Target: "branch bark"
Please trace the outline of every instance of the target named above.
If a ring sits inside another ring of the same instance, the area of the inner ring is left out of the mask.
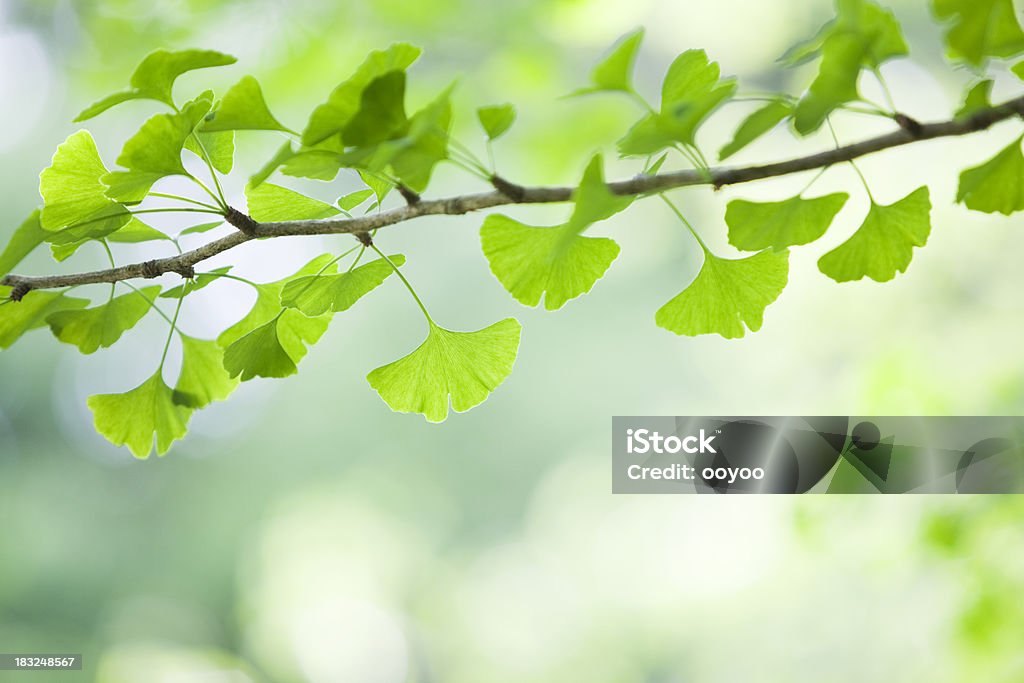
[[[289,221],[258,223],[238,210],[230,209],[225,219],[240,230],[180,255],[103,270],[51,276],[26,276],[11,274],[0,280],[0,285],[15,288],[21,297],[34,289],[48,289],[87,284],[109,283],[138,278],[151,278],[172,272],[189,278],[198,263],[255,239],[308,235],[359,234],[429,215],[459,215],[504,205],[569,202],[572,198],[574,187],[523,187],[498,178],[495,191],[431,200],[421,199],[387,211],[355,218]],[[710,185],[716,188],[823,168],[885,150],[925,140],[966,135],[985,130],[1006,119],[1024,116],[1023,96],[976,112],[967,117],[926,124],[903,125],[894,132],[823,152],[769,164],[740,167],[715,168],[706,173],[691,170],[637,177],[607,184],[613,193],[621,195],[647,195],[685,186]]]

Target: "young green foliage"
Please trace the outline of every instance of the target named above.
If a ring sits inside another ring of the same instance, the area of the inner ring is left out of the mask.
[[[449,403],[456,412],[465,412],[483,402],[510,375],[517,356],[521,333],[521,324],[513,318],[507,318],[486,328],[473,332],[457,332],[445,329],[430,321],[427,338],[415,351],[399,360],[373,370],[366,379],[393,411],[423,414],[429,422],[442,422],[448,417]]]
[[[729,242],[738,249],[746,251],[757,251],[769,248],[780,250],[788,247],[807,244],[816,240],[824,234],[849,197],[846,193],[835,193],[807,200],[800,195],[778,202],[755,202],[744,200],[733,200],[728,204],[725,219],[729,229]]]
[[[7,245],[0,254],[0,278],[10,272],[17,266],[33,251],[49,237],[50,233],[44,230],[40,223],[40,210],[35,210],[15,231]]]
[[[832,112],[846,103],[860,99],[858,79],[862,69],[877,70],[885,61],[908,54],[908,49],[899,24],[893,13],[870,0],[836,0],[837,17],[822,28],[815,37],[787,53],[780,61],[791,66],[820,57],[818,73],[806,93],[797,105],[794,115],[794,127],[801,134],[806,135],[818,129]]]
[[[690,285],[658,310],[655,317],[657,325],[679,335],[695,336],[705,334],[718,334],[727,339],[744,337],[746,328],[755,333],[762,327],[765,308],[779,297],[788,281],[788,250],[778,251],[767,249],[752,256],[735,260],[721,258],[704,249],[704,262],[698,275]]]
[[[46,326],[46,320],[50,315],[63,311],[71,311],[84,308],[89,305],[89,300],[65,296],[67,291],[34,291],[29,293],[18,303],[0,306],[0,349],[7,349],[26,333],[34,329]],[[12,288],[0,286],[0,298],[5,299],[10,296]]]
[[[636,56],[644,36],[644,29],[638,29],[620,38],[605,58],[595,66],[591,73],[592,87],[581,90],[576,94],[584,94],[600,91],[613,91],[632,92],[632,71]]]
[[[94,140],[88,131],[82,130],[71,135],[57,148],[50,165],[40,173],[39,191],[44,203],[41,213],[41,227],[46,230],[55,231],[88,221],[101,213],[105,215],[118,205],[106,195],[107,187],[101,180],[108,172],[100,157]],[[123,222],[127,222],[126,215]]]
[[[157,50],[149,54],[137,67],[130,80],[131,88],[111,95],[93,104],[79,114],[74,121],[79,122],[92,118],[112,107],[123,102],[139,99],[155,100],[174,107],[172,91],[176,79],[183,74],[193,70],[233,64],[237,61],[235,57],[211,50],[192,50],[173,51]]]
[[[204,134],[219,131],[252,130],[265,130],[295,133],[279,122],[271,113],[266,103],[259,82],[253,76],[245,76],[225,93],[220,103],[212,113],[208,114],[200,129]]]
[[[297,309],[307,316],[315,317],[330,312],[342,312],[348,309],[364,296],[383,283],[394,271],[391,263],[399,267],[405,264],[405,256],[401,254],[389,255],[390,262],[381,258],[343,273],[332,275],[316,275],[295,278],[284,285],[281,295],[281,302],[284,307]]]
[[[489,140],[495,140],[506,132],[514,123],[516,116],[516,111],[513,105],[509,104],[483,106],[477,109],[477,117]]]
[[[925,246],[930,232],[930,212],[931,206],[928,187],[922,186],[894,204],[882,205],[873,202],[868,214],[860,228],[845,242],[820,258],[818,265],[821,272],[838,282],[847,282],[868,277],[878,282],[885,282],[894,278],[897,272],[905,272],[912,258],[913,248]]]
[[[574,195],[575,209],[566,224],[550,228],[530,226],[500,214],[488,216],[481,229],[482,248],[494,275],[517,301],[528,306],[536,306],[543,295],[546,309],[555,311],[570,300],[588,292],[605,273],[619,253],[619,247],[613,240],[606,238],[583,237],[581,233],[594,223],[608,218],[628,207],[633,198],[613,195],[604,182],[601,157],[597,155],[590,162]]]
[[[107,303],[84,310],[62,310],[49,315],[46,320],[56,338],[63,342],[77,346],[82,354],[92,354],[100,348],[107,348],[116,343],[124,333],[134,327],[151,310],[151,303],[159,293],[160,287],[156,286],[134,291],[110,299]]]
[[[190,408],[175,402],[174,393],[163,380],[161,368],[153,376],[131,391],[119,394],[93,395],[87,402],[94,415],[94,423],[97,431],[115,446],[127,446],[136,458],[146,459],[153,449],[155,439],[157,455],[165,455],[173,442],[184,437],[187,431],[187,424],[192,412]]]
[[[227,273],[233,268],[230,266],[225,266],[206,273],[199,274],[194,278],[187,280],[184,284],[179,285],[161,293],[158,298],[173,299],[181,299],[212,284],[220,279],[222,275]]]
[[[660,111],[649,113],[637,122],[618,143],[619,152],[624,156],[650,156],[679,143],[685,145],[694,145],[696,132],[708,115],[734,94],[737,86],[735,78],[720,80],[720,69],[717,62],[710,62],[704,50],[687,50],[676,58],[669,68],[663,82]]]
[[[333,206],[280,186],[267,183],[254,187],[250,185],[246,187],[246,196],[249,214],[254,219],[261,222],[270,222],[329,218],[341,212]]]
[[[182,365],[178,381],[174,389],[173,399],[176,404],[192,409],[200,409],[214,402],[226,400],[237,387],[240,381],[231,376],[225,368],[224,350],[216,341],[199,339],[187,335],[181,334],[182,350]]]
[[[933,11],[938,19],[949,22],[945,37],[949,55],[956,59],[961,59],[972,65],[980,66],[990,57],[1011,57],[1024,51],[1024,34],[1017,19],[1013,0],[932,0]]]
[[[719,160],[725,160],[770,131],[793,114],[794,108],[792,102],[782,99],[772,101],[753,112],[742,122],[730,142],[721,148],[719,155]]]
[[[988,161],[978,166],[967,169],[960,174],[959,187],[956,200],[973,210],[988,213],[1000,213],[1008,215],[1024,209],[1024,156],[1021,151],[1021,143],[1024,138],[1018,138]]]

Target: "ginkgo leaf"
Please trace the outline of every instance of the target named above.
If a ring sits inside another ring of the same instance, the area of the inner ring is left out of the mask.
[[[46,241],[50,243],[54,258],[59,261],[63,261],[77,251],[79,247],[92,240],[105,238],[119,231],[130,224],[132,216],[124,206],[114,203],[110,203],[105,207],[86,219],[66,228],[49,234]]]
[[[987,162],[963,171],[960,175],[957,202],[963,203],[970,209],[987,213],[999,212],[1008,215],[1024,209],[1024,156],[1021,151],[1022,138],[1018,138]]]
[[[893,279],[897,272],[905,272],[912,258],[913,248],[925,246],[930,232],[930,200],[928,186],[923,186],[902,199],[890,205],[880,205],[873,202],[868,214],[860,228],[845,242],[820,258],[818,263],[820,271],[837,282],[851,281],[867,277],[879,282],[884,282]]]
[[[350,193],[343,196],[338,200],[338,204],[341,209],[345,211],[349,211],[361,204],[374,194],[374,189],[368,188]]]
[[[210,231],[224,225],[224,220],[214,221],[193,226],[192,226],[181,231],[180,236],[183,236],[193,234],[202,234]]]
[[[857,83],[861,68],[876,69],[887,60],[908,54],[908,49],[898,21],[892,12],[869,0],[837,0],[837,17],[822,29],[800,57],[807,58],[820,55],[821,59],[818,72],[807,92],[797,105],[794,115],[794,126],[798,132],[805,135],[818,129],[831,112],[848,102],[859,98]]]
[[[1012,0],[933,0],[932,5],[937,19],[950,21],[945,36],[945,41],[950,55],[976,65],[981,65],[990,57],[1011,57],[1024,51],[1024,34],[1018,21]]]
[[[1011,72],[1019,78],[1024,80],[1024,61],[1019,62],[1011,67]]]
[[[335,88],[326,102],[314,110],[302,135],[302,143],[307,146],[317,144],[342,131],[349,123],[360,107],[363,90],[378,77],[393,71],[405,71],[419,56],[422,50],[405,43],[396,43],[383,50],[371,52],[350,78]]]
[[[495,140],[506,132],[512,125],[516,118],[516,111],[514,106],[510,104],[500,104],[483,106],[477,109],[477,117],[489,140]]]
[[[297,309],[306,315],[315,317],[331,311],[340,312],[347,310],[361,298],[383,283],[394,271],[393,266],[383,259],[379,259],[340,274],[300,277],[289,281],[282,290],[281,299],[282,306]],[[393,254],[388,257],[397,267],[405,264],[405,257],[401,254]]]
[[[188,280],[184,283],[161,293],[159,298],[175,299],[179,299],[204,288],[215,282],[232,269],[232,266],[225,266],[206,273],[201,273],[196,275],[196,277]]]
[[[124,333],[135,326],[149,311],[160,290],[160,286],[153,286],[116,297],[104,304],[84,310],[63,310],[49,315],[46,320],[55,336],[62,342],[77,346],[82,354],[92,354],[100,348],[109,347],[116,343]]]
[[[107,241],[118,243],[127,243],[134,244],[152,241],[169,241],[172,239],[163,232],[152,227],[133,216],[126,225],[106,237]]]
[[[84,110],[75,118],[75,122],[83,121],[93,117],[122,102],[138,99],[148,99],[160,101],[173,107],[174,103],[172,93],[174,82],[179,76],[192,70],[233,64],[237,61],[235,57],[211,50],[195,50],[169,51],[160,49],[150,53],[137,67],[130,80],[131,89],[113,94],[95,103]]]
[[[0,255],[0,279],[11,271],[52,234],[43,229],[40,223],[40,210],[35,210],[16,230]]]
[[[162,378],[162,370],[158,370],[152,377],[134,389],[126,393],[96,395],[89,397],[87,404],[93,413],[96,430],[114,445],[128,447],[135,457],[145,460],[153,450],[155,439],[157,455],[162,455],[168,451],[172,443],[184,437],[192,410],[174,402],[174,393]]]
[[[89,301],[85,299],[69,297],[62,291],[34,290],[25,295],[21,301],[8,303],[0,307],[0,349],[8,348],[28,331],[45,326],[47,316],[59,311],[80,309],[89,305]],[[0,299],[7,299],[11,293],[11,288],[0,286]]]
[[[286,141],[278,149],[273,157],[266,163],[253,175],[249,179],[249,186],[256,187],[266,181],[274,172],[295,155],[295,152],[290,141]]]
[[[570,300],[588,292],[605,273],[620,251],[619,246],[611,239],[600,237],[583,237],[566,226],[550,227],[529,226],[501,214],[493,214],[486,218],[481,230],[482,247],[493,274],[516,300],[527,306],[536,306],[543,296],[546,310],[556,310]]]
[[[778,202],[756,202],[745,200],[733,200],[728,204],[725,217],[729,230],[729,242],[738,249],[746,251],[759,251],[769,247],[778,250],[788,247],[810,243],[823,235],[849,197],[846,193],[835,193],[815,198],[806,199],[799,195]]]
[[[659,309],[656,314],[656,325],[680,335],[718,334],[727,339],[744,337],[747,328],[754,333],[761,328],[766,307],[778,298],[788,281],[788,250],[776,251],[768,249],[754,255],[736,260],[720,258],[704,249],[704,262],[698,275],[689,286]]]
[[[361,92],[359,108],[343,129],[341,135],[345,146],[368,146],[399,137],[405,133],[409,124],[404,105],[406,81],[406,73],[397,69],[376,78]]]
[[[990,97],[994,81],[990,79],[985,79],[972,86],[965,96],[964,101],[960,108],[955,113],[955,118],[960,119],[969,117],[973,114],[980,110],[990,109],[992,105]]]
[[[594,67],[591,73],[592,91],[632,91],[631,75],[636,56],[644,35],[643,29],[638,29],[620,38],[606,57]]]
[[[694,145],[697,130],[706,118],[720,105],[734,94],[737,86],[735,79],[720,80],[720,68],[718,64],[709,60],[704,50],[687,50],[678,56],[670,66],[662,85],[661,111],[647,114],[637,122],[617,144],[622,156],[645,156],[657,153],[678,143]]]
[[[246,75],[225,93],[215,111],[208,115],[200,130],[204,132],[239,130],[272,130],[290,133],[295,133],[279,122],[271,113],[265,101],[260,85],[254,77]]]
[[[794,107],[791,103],[785,100],[773,100],[749,115],[739,126],[731,141],[720,149],[719,156],[720,160],[725,160],[773,129],[781,122],[792,115]]]
[[[248,186],[246,190],[247,204],[250,216],[255,220],[262,222],[269,222],[329,218],[340,213],[336,207],[283,187],[269,183],[263,183],[256,187]]]
[[[173,393],[174,403],[193,409],[200,409],[213,402],[226,400],[237,387],[240,382],[229,374],[224,365],[225,350],[213,340],[203,340],[181,334],[182,346],[182,365],[179,378]]]
[[[536,306],[543,295],[546,310],[556,310],[568,301],[589,291],[608,269],[619,253],[619,246],[612,239],[584,237],[580,234],[594,222],[604,220],[628,207],[634,198],[614,195],[604,183],[601,158],[598,154],[591,160],[573,197],[575,204],[570,220],[563,225],[551,228],[526,225],[501,214],[488,215],[481,229],[482,248],[494,275],[517,301],[528,306]]]
[[[210,164],[221,174],[229,174],[233,168],[235,145],[233,131],[222,131],[218,132],[197,132],[187,138],[183,147],[201,158],[209,157]]]
[[[449,87],[430,103],[411,117],[407,133],[403,137],[383,144],[381,159],[387,159],[397,178],[406,186],[417,192],[423,192],[428,185],[434,169],[437,164],[448,158],[448,133],[451,125],[452,111],[450,96],[453,88]]]
[[[430,323],[428,337],[415,351],[399,360],[374,370],[366,377],[369,383],[393,411],[423,414],[429,422],[442,422],[448,417],[449,403],[456,412],[465,412],[483,402],[510,374],[517,356],[521,333],[521,324],[513,318],[508,318],[481,330],[473,332],[454,332]]]
[[[117,164],[129,170],[108,173],[101,179],[108,186],[106,196],[123,202],[139,202],[145,197],[153,183],[166,176],[188,175],[181,158],[181,153],[188,139],[211,106],[212,93],[207,93],[209,97],[202,96],[184,105],[180,112],[156,115],[143,124],[139,131],[126,142],[117,160]]]
[[[50,165],[40,173],[39,191],[44,201],[41,217],[41,225],[43,229],[54,231],[83,221],[115,204],[105,194],[107,188],[100,179],[108,172],[101,159],[91,134],[86,129],[70,135],[57,149]]]
[[[281,292],[290,280],[316,274],[334,274],[335,268],[331,262],[335,259],[329,254],[325,254],[310,262],[291,277],[256,286],[257,297],[253,307],[243,319],[223,332],[217,340],[218,345],[226,348],[225,365],[235,376],[242,374],[244,380],[254,376],[281,377],[294,372],[294,368],[305,355],[308,346],[318,341],[330,324],[331,314],[311,318],[294,309],[281,310]],[[248,337],[245,343],[231,351],[232,347]],[[281,349],[288,358],[287,364],[281,359]],[[256,331],[260,334],[249,336]],[[228,365],[229,356],[232,364]]]

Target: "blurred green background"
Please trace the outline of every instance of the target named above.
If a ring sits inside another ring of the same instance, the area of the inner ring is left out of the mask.
[[[425,332],[412,302],[395,281],[337,320],[294,379],[247,383],[231,400],[196,415],[189,437],[164,458],[139,462],[94,434],[85,397],[133,387],[152,371],[167,328],[153,315],[114,350],[85,358],[38,332],[0,357],[0,651],[84,652],[86,672],[35,675],[41,680],[368,683],[787,681],[1020,681],[1023,677],[1024,502],[1011,498],[841,497],[732,499],[610,496],[610,416],[618,414],[1019,414],[1024,403],[1019,220],[973,214],[953,205],[958,170],[983,161],[1019,133],[1019,121],[979,136],[927,143],[862,161],[876,198],[887,203],[928,182],[935,204],[931,242],[895,282],[837,285],[817,272],[816,259],[855,230],[868,204],[851,169],[834,168],[814,187],[853,196],[825,240],[793,254],[790,284],[758,333],[741,340],[679,338],[654,326],[653,312],[691,280],[700,264],[693,242],[659,202],[640,203],[595,230],[619,240],[623,254],[592,293],[555,314],[518,307],[491,276],[478,245],[479,216],[422,219],[380,232],[378,243],[409,256],[408,273],[442,325],[472,330],[514,314],[525,327],[517,370],[483,406],[438,425],[390,412],[364,381],[366,372],[413,349]],[[227,87],[246,72],[258,76],[274,113],[294,128],[371,49],[404,39],[426,49],[411,73],[411,110],[458,77],[455,135],[482,153],[472,111],[478,105],[509,101],[518,105],[520,121],[496,147],[499,169],[519,183],[574,182],[593,150],[614,157],[613,142],[639,114],[631,102],[614,98],[559,99],[585,82],[590,67],[619,35],[640,25],[648,28],[636,80],[652,96],[675,53],[701,46],[749,91],[804,88],[810,71],[780,72],[774,58],[832,16],[828,0],[475,2],[471,0],[257,1],[0,0],[0,236],[6,237],[38,203],[37,177],[82,107],[124,84],[137,61],[154,48],[211,47],[239,56],[238,66],[183,76],[177,93]],[[915,56],[884,68],[900,109],[923,120],[949,117],[971,75],[944,64],[939,31],[920,0],[893,2]],[[673,193],[710,243],[728,254],[722,215],[730,197],[781,198],[808,180],[797,176],[713,193],[701,188]],[[210,264],[240,263],[236,272],[260,280],[280,278],[316,254],[349,246],[349,237],[252,244]],[[251,293],[226,281],[188,299],[181,327],[209,337],[242,315]],[[134,102],[89,123],[107,162],[157,104]],[[229,196],[241,205],[244,178],[281,143],[274,135],[243,134]],[[781,130],[737,156],[739,164],[827,148],[827,137],[798,141]],[[754,104],[732,104],[705,127],[701,146],[715,151]],[[444,167],[429,192],[436,196],[485,188],[457,168]],[[836,120],[840,138],[848,142],[886,129],[886,123],[845,114]],[[566,207],[523,207],[509,213],[537,223],[564,219]],[[354,182],[286,184],[331,201]],[[102,255],[84,248],[66,268],[102,266]],[[611,162],[610,178],[636,173],[634,164]],[[996,99],[1020,84],[999,72]],[[52,268],[40,257],[18,270]],[[147,251],[125,246],[122,259]],[[0,671],[2,681],[31,677]]]

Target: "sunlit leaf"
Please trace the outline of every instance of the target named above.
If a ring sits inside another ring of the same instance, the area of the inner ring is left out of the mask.
[[[128,447],[135,457],[145,459],[153,451],[155,439],[157,452],[160,456],[167,452],[173,442],[184,437],[192,410],[174,402],[174,393],[164,381],[160,369],[151,378],[131,391],[120,394],[91,395],[87,402],[94,415],[95,429],[114,445]]]
[[[962,59],[974,65],[982,65],[988,57],[1011,57],[1024,51],[1024,34],[1018,21],[1013,0],[932,0],[932,6],[937,18],[949,22],[945,36],[948,52],[952,57]]]
[[[704,249],[704,262],[695,280],[685,289],[656,312],[656,325],[680,335],[694,336],[705,334],[718,334],[728,339],[743,337],[747,328],[754,333],[762,327],[765,308],[776,300],[788,282],[788,250],[776,251],[768,249],[754,255],[736,260],[720,258]]]
[[[85,299],[69,297],[62,291],[36,290],[30,292],[19,302],[13,302],[0,306],[0,349],[8,348],[28,331],[45,326],[47,316],[63,310],[76,310],[89,306],[89,301]],[[11,294],[11,287],[0,286],[0,300],[6,300]]]
[[[129,226],[132,220],[132,216],[124,206],[110,202],[107,206],[88,218],[56,232],[49,233],[46,241],[50,243],[53,255],[56,260],[63,261],[77,251],[78,248],[90,241],[105,238]]]
[[[192,226],[181,231],[180,236],[205,233],[224,225],[224,220],[219,221],[214,221],[193,226]]]
[[[986,110],[992,106],[991,99],[991,93],[994,82],[990,79],[986,79],[972,86],[965,96],[963,103],[955,114],[955,118],[961,119],[969,117],[973,114],[980,110]]]
[[[0,278],[12,271],[27,256],[52,234],[42,228],[40,222],[40,211],[36,210],[18,227],[0,255]]]
[[[913,256],[913,247],[921,247],[926,244],[930,231],[930,212],[931,206],[928,188],[923,186],[902,199],[890,205],[880,205],[873,202],[865,221],[853,236],[836,248],[821,257],[818,264],[821,272],[838,282],[845,282],[868,277],[879,282],[884,282],[893,279],[897,272],[905,272]]]
[[[286,141],[277,151],[274,156],[249,179],[249,186],[256,187],[264,182],[283,164],[294,156],[295,152],[290,141]]]
[[[496,139],[505,133],[512,125],[516,118],[516,111],[514,106],[509,104],[483,106],[477,109],[477,117],[489,140]]]
[[[158,100],[174,107],[172,91],[175,80],[181,75],[192,70],[233,64],[237,61],[234,57],[219,52],[208,50],[185,50],[173,52],[161,49],[150,53],[139,65],[131,77],[129,90],[115,93],[95,103],[81,112],[75,119],[76,122],[87,120],[122,102],[138,99]]]
[[[134,327],[151,310],[151,303],[160,292],[160,286],[153,286],[116,297],[101,305],[82,310],[62,310],[48,316],[46,320],[55,336],[62,342],[77,346],[82,354],[92,354],[100,348],[109,347],[116,343],[124,333]]]
[[[384,282],[394,271],[391,265],[382,258],[355,268],[349,272],[332,275],[308,276],[293,279],[284,286],[281,296],[282,305],[289,308],[295,308],[308,316],[319,316],[329,311],[340,312],[347,310],[361,298]],[[405,256],[401,254],[389,255],[390,260],[398,267],[405,264]]]
[[[183,357],[180,375],[173,393],[174,403],[193,409],[200,409],[213,402],[225,400],[237,388],[239,381],[231,377],[224,365],[224,349],[214,341],[198,339],[185,335],[181,335]]]
[[[264,183],[256,187],[246,187],[247,204],[250,216],[256,221],[267,222],[329,218],[340,213],[336,207],[283,187],[269,183]]]
[[[342,210],[349,211],[355,208],[374,195],[374,191],[371,187],[366,189],[360,190],[345,195],[338,199],[338,204]]]
[[[201,273],[196,275],[196,277],[188,280],[183,284],[167,290],[159,294],[160,298],[173,299],[180,299],[196,291],[200,290],[221,279],[221,276],[229,272],[233,266],[225,266],[213,270],[208,273]]]
[[[342,132],[359,109],[363,90],[375,79],[389,72],[406,70],[419,56],[422,50],[404,43],[395,43],[384,50],[371,52],[350,78],[336,87],[326,102],[315,109],[302,135],[303,145],[314,145]]]
[[[411,117],[407,134],[400,139],[384,143],[388,146],[382,157],[388,159],[396,177],[408,187],[417,192],[423,192],[426,188],[436,165],[448,157],[448,133],[451,125],[452,111],[450,98],[451,94],[450,86],[430,103]]]
[[[225,93],[218,107],[207,117],[200,130],[205,132],[241,130],[272,130],[290,133],[294,132],[282,124],[272,115],[266,103],[259,82],[253,76],[245,76]]]
[[[619,253],[619,247],[612,239],[585,237],[580,234],[593,223],[608,218],[629,206],[633,198],[613,195],[604,183],[600,156],[595,156],[589,165],[574,196],[575,206],[569,221],[563,225],[549,228],[530,226],[500,214],[488,215],[481,229],[482,248],[494,275],[517,301],[528,306],[537,306],[543,295],[545,307],[549,310],[558,309],[568,301],[589,291],[604,274]]]
[[[223,131],[221,132],[197,132],[186,139],[184,147],[201,158],[208,155],[211,165],[221,174],[229,174],[233,167],[235,147],[234,131]]]
[[[473,332],[454,332],[430,323],[427,339],[415,351],[399,360],[374,370],[366,378],[392,410],[398,412],[421,413],[431,422],[442,422],[448,417],[449,403],[456,412],[464,412],[482,403],[510,374],[517,356],[522,326],[516,319],[508,318],[481,330]]]
[[[963,171],[960,175],[957,202],[963,203],[970,209],[987,213],[999,212],[1008,215],[1024,209],[1024,156],[1021,152],[1021,142],[1023,138],[1018,138],[987,162]]]
[[[170,241],[171,239],[168,235],[152,227],[133,216],[129,222],[115,232],[108,235],[106,239],[111,242],[118,243],[129,243],[133,244],[151,241]]]
[[[749,251],[759,251],[769,247],[779,250],[792,246],[810,243],[823,235],[849,197],[846,193],[836,193],[814,198],[806,199],[799,195],[782,201],[772,202],[754,202],[746,200],[733,200],[728,204],[725,219],[729,229],[729,242],[738,249]]]
[[[644,35],[643,28],[627,34],[619,39],[611,51],[591,72],[591,81],[593,85],[592,91],[624,91],[628,92],[632,90],[631,75],[636,56]]]
[[[773,100],[748,116],[739,126],[731,141],[720,149],[719,158],[725,160],[770,131],[793,113],[793,106],[790,102],[783,100]]]
[[[97,213],[111,207],[114,203],[105,193],[107,189],[100,179],[108,173],[102,162],[91,134],[83,129],[71,135],[57,149],[50,165],[40,173],[39,191],[44,201],[41,217],[41,227],[46,230],[54,231],[86,220]]]
[[[409,123],[404,106],[406,75],[404,71],[391,71],[372,80],[361,93],[359,108],[343,129],[342,138],[346,146],[368,146],[399,137],[407,130]]]

